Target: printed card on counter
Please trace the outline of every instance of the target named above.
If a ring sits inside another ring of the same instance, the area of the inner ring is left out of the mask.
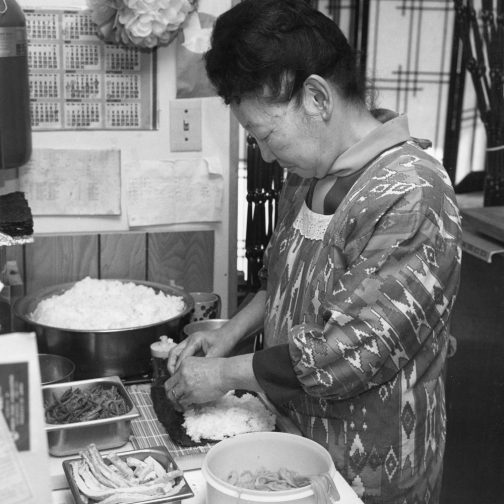
[[[43,408],[37,346],[35,333],[10,333],[0,337],[0,422],[0,503],[5,504],[30,504],[51,502],[51,494],[48,451]]]

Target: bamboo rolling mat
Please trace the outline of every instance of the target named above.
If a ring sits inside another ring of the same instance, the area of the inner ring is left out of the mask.
[[[186,458],[188,459],[201,460],[204,455],[214,444],[208,444],[192,447],[182,447],[173,442],[158,419],[154,410],[150,394],[151,384],[135,384],[126,387],[135,405],[140,412],[141,416],[132,420],[131,424],[132,428],[132,433],[130,440],[135,449],[143,449],[155,446],[165,446],[173,457],[178,461],[179,466],[184,466],[179,462]],[[300,431],[290,419],[282,414],[260,393],[259,397],[270,411],[276,415],[276,425],[278,430],[294,434],[301,435]]]
[[[142,449],[154,446],[165,446],[174,458],[205,454],[213,444],[208,444],[192,447],[181,447],[173,442],[158,419],[154,410],[150,394],[151,384],[128,385],[127,390],[139,411],[141,416],[132,420],[131,424],[132,428],[132,435],[130,440],[135,449]]]

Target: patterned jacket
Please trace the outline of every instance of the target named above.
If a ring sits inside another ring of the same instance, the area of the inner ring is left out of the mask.
[[[441,478],[446,428],[444,373],[449,339],[449,319],[459,286],[461,254],[461,231],[459,213],[451,184],[442,166],[409,137],[405,117],[399,117],[386,124],[386,136],[375,132],[367,142],[375,147],[361,149],[356,157],[371,156],[358,167],[365,169],[333,213],[326,216],[312,212],[304,201],[311,181],[297,179],[295,187],[290,179],[285,183],[280,218],[264,258],[267,296],[264,332],[265,348],[254,355],[254,372],[269,397],[295,421],[305,435],[319,442],[330,451],[337,468],[366,503],[396,503],[437,502]]]

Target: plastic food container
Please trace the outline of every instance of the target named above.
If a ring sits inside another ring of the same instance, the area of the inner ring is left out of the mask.
[[[212,447],[205,456],[202,467],[202,473],[206,481],[207,497],[206,504],[267,503],[281,503],[314,504],[315,500],[311,486],[282,491],[266,491],[243,489],[227,483],[227,477],[233,471],[241,472],[249,470],[253,472],[263,468],[277,472],[281,467],[297,472],[301,475],[306,476],[327,473],[335,480],[337,472],[329,452],[312,440],[293,434],[277,432],[243,434],[222,441]]]
[[[79,388],[84,391],[89,389],[98,384],[106,388],[116,387],[126,403],[128,409],[127,413],[109,418],[62,424],[52,424],[46,423],[45,429],[47,433],[49,453],[54,456],[66,456],[76,454],[89,444],[94,443],[99,450],[116,448],[128,443],[131,432],[131,420],[141,415],[118,376],[107,377],[107,378],[83,380],[43,386],[42,390],[44,403],[50,401],[53,395],[58,399],[69,389]]]
[[[125,460],[129,457],[133,457],[142,460],[150,456],[162,465],[165,470],[171,469],[171,470],[179,468],[168,451],[165,447],[154,447],[150,448],[116,453],[121,459]],[[78,488],[75,480],[73,476],[72,464],[79,463],[82,458],[76,458],[63,461],[63,468],[71,491],[76,504],[86,504],[88,501],[83,497]],[[184,484],[180,490],[176,494],[168,496],[160,496],[146,499],[138,502],[141,504],[147,504],[175,502],[194,496],[193,492],[189,485],[183,476]]]
[[[168,372],[167,363],[170,350],[177,344],[174,341],[166,335],[162,335],[158,341],[153,343],[150,345],[153,374],[153,379],[155,379],[168,376]]]

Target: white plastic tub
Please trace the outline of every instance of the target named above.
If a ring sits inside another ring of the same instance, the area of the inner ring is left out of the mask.
[[[304,476],[327,473],[335,480],[336,474],[336,469],[328,451],[314,441],[297,435],[280,432],[255,433],[243,434],[222,441],[212,447],[205,456],[202,467],[202,473],[206,481],[206,488],[207,492],[206,503],[211,504],[284,503],[311,504],[315,502],[313,492],[310,486],[284,491],[262,491],[239,488],[230,484],[226,481],[229,474],[233,471],[241,472],[247,470],[255,471],[263,468],[274,471],[284,468],[295,471]]]

